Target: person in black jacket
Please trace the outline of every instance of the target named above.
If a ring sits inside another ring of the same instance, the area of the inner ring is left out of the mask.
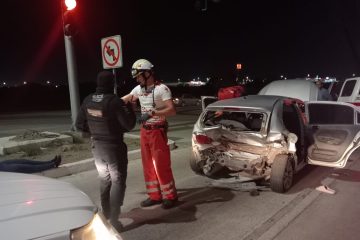
[[[127,146],[123,140],[124,132],[127,132],[134,128],[136,121],[136,117],[131,105],[127,104],[113,93],[114,89],[114,79],[112,73],[105,71],[101,71],[97,77],[97,85],[96,92],[85,98],[76,121],[76,128],[84,133],[89,133],[91,138],[92,146],[92,152],[94,157],[97,170],[101,179],[100,188],[102,210],[104,215],[116,229],[120,231],[122,227],[118,219],[121,207],[123,203],[126,185],[128,159],[127,156]]]

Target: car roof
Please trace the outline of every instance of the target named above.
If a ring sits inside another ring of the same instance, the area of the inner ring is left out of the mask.
[[[288,99],[290,98],[280,96],[258,95],[247,95],[249,96],[245,96],[237,98],[228,99],[217,101],[213,103],[208,105],[208,108],[229,107],[235,107],[254,108],[261,109],[268,112],[272,112],[272,110],[276,102],[280,100]]]
[[[271,82],[261,89],[258,94],[261,95],[271,95],[282,96],[299,99],[303,101],[317,101],[318,88],[313,82],[303,79],[292,79],[290,80],[279,80]]]

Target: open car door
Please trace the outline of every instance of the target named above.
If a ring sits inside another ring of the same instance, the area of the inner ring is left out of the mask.
[[[347,103],[327,101],[318,101],[316,102],[306,102],[305,105],[306,114],[309,121],[307,127],[308,148],[307,159],[309,164],[332,167],[343,168],[346,164],[349,157],[360,145],[360,108]]]
[[[204,111],[207,106],[208,105],[212,103],[217,101],[218,99],[217,97],[209,96],[201,96],[201,101],[202,111]]]

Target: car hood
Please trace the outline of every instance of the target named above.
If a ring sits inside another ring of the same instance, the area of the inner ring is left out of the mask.
[[[30,239],[66,231],[83,226],[90,222],[96,212],[96,208],[89,197],[69,183],[35,175],[5,172],[0,172],[0,227],[1,239]]]

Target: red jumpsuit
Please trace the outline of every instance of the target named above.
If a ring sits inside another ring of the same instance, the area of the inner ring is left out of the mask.
[[[171,167],[170,150],[167,144],[167,123],[165,117],[154,116],[148,120],[141,126],[140,134],[141,140],[140,138],[142,160],[145,182],[147,193],[150,199],[155,200],[167,199],[172,200],[177,198],[177,193]],[[163,84],[158,84],[149,89],[145,92],[139,85],[132,90],[131,94],[139,98],[142,113],[150,112],[156,109],[161,109],[164,105],[165,100],[171,99],[171,93],[167,86]]]

